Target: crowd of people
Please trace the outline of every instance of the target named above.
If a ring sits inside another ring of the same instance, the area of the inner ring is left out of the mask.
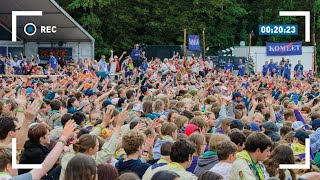
[[[293,78],[287,73],[291,68],[291,64],[283,59],[283,68],[272,61],[266,63],[262,72],[255,72],[252,58],[247,65],[240,61],[237,76],[233,70],[234,65],[228,61],[224,69],[217,69],[210,59],[206,60],[193,56],[187,60],[177,54],[170,58],[148,60],[136,44],[129,56],[124,51],[119,58],[112,52],[108,61],[104,55],[99,61],[84,60],[72,65],[66,63],[62,68],[52,53],[47,69],[39,69],[41,73],[49,75],[45,78],[34,78],[27,76],[14,77],[6,76],[1,77],[0,104],[0,179],[27,180],[35,179],[86,180],[164,180],[190,180],[194,179],[205,180],[247,180],[254,179],[263,180],[272,179],[289,180],[306,179],[315,180],[320,178],[320,91],[319,80],[311,70],[309,75],[298,76],[304,69],[300,63],[293,69],[298,72]],[[0,70],[4,74],[21,74],[20,71],[30,71],[12,63],[11,54],[10,57],[1,57]],[[280,169],[278,164],[305,164],[306,148],[310,148],[311,165],[309,169]],[[19,164],[42,164],[42,169],[13,169],[12,158],[16,158]],[[109,76],[111,62],[116,62],[116,72],[124,72],[118,77]],[[12,156],[12,138],[16,138],[17,157]],[[32,66],[37,67],[36,58],[32,57]],[[306,147],[305,142],[308,137],[311,147]],[[22,62],[27,62],[26,57],[22,56]]]

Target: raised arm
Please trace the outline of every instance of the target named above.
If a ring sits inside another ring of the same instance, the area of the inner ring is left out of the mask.
[[[123,57],[127,52],[125,50],[121,55],[119,59],[120,63]]]
[[[27,136],[29,128],[30,122],[31,124],[34,120],[37,114],[40,109],[42,102],[38,95],[32,103],[30,102],[27,107],[27,109],[25,103],[26,103],[26,99],[24,95],[22,95],[26,92],[22,92],[20,91],[18,96],[16,100],[17,104],[19,104],[18,109],[19,107],[16,117],[18,118],[20,130],[18,130],[16,135],[17,141],[17,148],[18,150],[23,149],[23,147],[28,136]]]
[[[110,94],[111,91],[108,92],[103,94],[94,101],[94,104],[98,104],[99,103],[103,100],[107,98]]]
[[[23,58],[23,53],[22,52],[20,53],[21,59],[22,61]]]
[[[37,54],[37,59],[36,63],[38,66],[41,62],[40,57],[39,59],[39,54]]]
[[[111,56],[110,55],[109,62],[113,57],[113,50],[110,50]]]
[[[101,151],[98,151],[93,157],[96,161],[98,163],[104,163],[106,162],[108,158],[112,157],[114,153],[116,150],[118,141],[120,137],[120,130],[123,124],[125,119],[128,117],[129,113],[128,111],[123,111],[115,117],[111,119],[114,119],[116,125],[115,126],[113,129],[113,132],[111,138],[107,141],[106,141],[102,147]],[[105,115],[107,115],[106,113]]]
[[[255,113],[256,108],[258,104],[258,103],[255,98],[254,96],[252,99],[252,106],[248,116],[249,121],[252,121],[254,113]]]
[[[273,106],[274,100],[272,96],[272,95],[269,94],[267,98],[265,99],[266,103],[269,107],[270,113],[270,119],[272,122],[276,122],[276,119],[274,110],[272,104]]]

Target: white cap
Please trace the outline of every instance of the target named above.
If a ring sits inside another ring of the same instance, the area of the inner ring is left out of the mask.
[[[221,86],[221,89],[227,91],[227,88],[225,86]]]

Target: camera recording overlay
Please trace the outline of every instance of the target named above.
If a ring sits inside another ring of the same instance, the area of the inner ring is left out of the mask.
[[[268,179],[291,180],[320,180],[320,98],[319,61],[317,57],[317,31],[320,27],[317,11],[320,7],[320,1],[315,0],[313,10],[299,1],[283,2],[281,9],[258,1],[190,1],[170,0],[161,2],[149,0],[116,1],[102,0],[0,0],[0,180],[21,179],[29,180],[40,179],[74,180],[80,178],[94,180],[106,179],[179,180],[199,180],[214,179],[225,180]],[[297,6],[304,10],[291,10]]]

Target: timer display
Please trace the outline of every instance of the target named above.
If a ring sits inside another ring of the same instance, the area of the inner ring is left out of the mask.
[[[298,25],[259,25],[259,35],[297,35],[298,33]]]

